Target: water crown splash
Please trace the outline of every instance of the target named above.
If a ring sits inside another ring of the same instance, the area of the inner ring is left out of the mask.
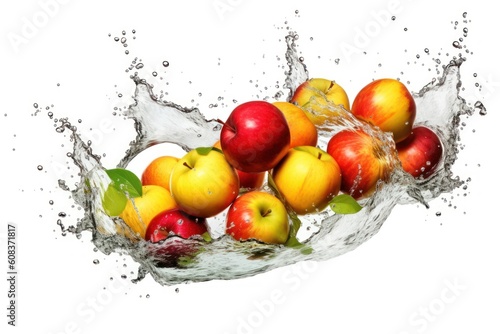
[[[355,119],[350,113],[341,107],[330,103],[326,107],[338,116],[320,127],[318,147],[324,145],[332,134],[346,128],[363,128],[385,147],[384,152],[395,168],[388,183],[381,185],[374,195],[361,202],[363,209],[355,215],[341,215],[326,211],[301,217],[302,227],[298,235],[303,246],[298,248],[263,244],[255,241],[239,242],[224,234],[224,214],[209,219],[213,240],[209,243],[196,239],[184,240],[172,235],[159,245],[139,239],[128,238],[117,232],[117,228],[128,229],[120,218],[108,216],[103,207],[102,198],[110,182],[100,158],[92,152],[91,145],[84,143],[75,127],[66,119],[59,120],[58,132],[70,132],[73,148],[71,158],[79,169],[81,178],[75,189],[70,190],[61,179],[65,190],[70,191],[75,202],[84,209],[84,216],[78,223],[74,233],[91,232],[94,245],[105,254],[116,252],[126,253],[140,265],[137,281],[149,274],[161,285],[173,285],[185,282],[198,282],[219,279],[227,280],[251,276],[301,261],[313,260],[317,261],[330,259],[352,250],[368,240],[377,233],[396,205],[418,203],[424,204],[443,193],[449,192],[463,184],[459,177],[454,177],[451,169],[457,157],[458,126],[461,115],[470,115],[475,111],[459,96],[460,78],[460,67],[464,60],[459,57],[445,66],[441,77],[422,88],[414,97],[418,110],[415,125],[424,125],[436,131],[444,147],[444,156],[434,175],[427,180],[416,180],[402,170],[395,152],[394,143],[389,135]],[[134,121],[136,137],[117,166],[124,168],[139,154],[151,146],[163,143],[176,144],[186,151],[202,146],[210,146],[219,139],[221,124],[215,120],[207,120],[197,108],[186,108],[171,102],[161,101],[149,83],[135,74],[133,78],[135,84],[134,103],[126,110],[125,115]],[[297,53],[295,42],[298,36],[291,32],[286,38],[287,47],[286,56],[289,69],[286,73],[285,88],[289,90],[289,99],[300,83],[308,79],[308,71]],[[180,244],[198,249],[197,255],[174,266],[164,266],[153,253],[161,247]],[[310,112],[314,109],[314,103],[325,103],[313,100]],[[267,182],[263,188],[270,190]]]

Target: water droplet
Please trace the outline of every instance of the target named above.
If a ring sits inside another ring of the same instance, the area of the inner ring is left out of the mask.
[[[394,21],[396,18],[396,16],[392,16],[391,19],[392,20]]]
[[[479,114],[483,116],[487,114],[486,109],[482,103],[483,102],[477,101],[474,105],[475,108],[479,109]]]
[[[49,200],[49,204],[52,205],[54,204],[54,201],[53,200]]]
[[[169,66],[169,62],[167,61],[163,61],[162,64],[164,67],[168,67]]]
[[[142,63],[138,63],[135,67],[136,69],[140,69],[144,67],[144,64]]]
[[[58,215],[58,216],[63,218],[66,217],[66,213],[64,212],[60,212]]]
[[[94,262],[93,263],[96,265],[100,263],[101,262],[97,259],[96,259],[92,261]]]
[[[441,212],[437,211],[439,212],[436,212],[436,216],[439,217],[441,216]]]
[[[177,293],[179,293],[180,289],[179,291],[179,288],[176,288],[175,291]]]
[[[39,171],[43,170],[43,166],[42,165],[38,165],[37,168]]]
[[[122,279],[126,279],[128,277],[124,274],[122,274],[121,277]]]
[[[38,104],[36,103],[34,103],[33,106],[34,108],[38,108]]]
[[[157,76],[157,72],[155,71],[151,73],[153,74],[152,75],[155,77]]]
[[[453,47],[461,49],[462,47],[458,41],[455,41],[452,43]]]

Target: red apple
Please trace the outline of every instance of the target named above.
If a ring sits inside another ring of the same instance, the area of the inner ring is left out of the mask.
[[[266,173],[267,172],[263,172],[255,173],[245,172],[235,169],[239,178],[240,184],[240,188],[249,189],[256,189],[260,188],[263,184],[265,179]],[[222,150],[221,144],[219,139],[213,146],[213,147],[218,148]]]
[[[152,219],[145,233],[145,239],[154,243],[158,242],[165,239],[170,235],[176,235],[182,238],[186,239],[196,235],[202,235],[208,232],[207,227],[206,218],[194,217],[178,209],[174,209],[170,210],[166,210],[161,212]]]
[[[423,126],[417,126],[412,131],[409,137],[396,145],[397,152],[403,169],[414,177],[426,179],[434,173],[441,159],[443,152],[441,142],[437,134],[432,130]]]
[[[353,102],[351,110],[353,115],[380,128],[382,131],[391,132],[396,143],[401,141],[408,137],[411,132],[416,115],[416,106],[413,97],[404,84],[397,80],[393,79],[380,79],[372,82],[365,86],[356,96]]]
[[[256,189],[260,188],[263,184],[265,179],[266,173],[266,172],[253,173],[245,172],[237,170],[237,173],[239,177],[240,183],[240,188],[249,189]]]
[[[290,227],[288,219],[288,213],[283,203],[276,197],[269,193],[261,191],[251,191],[240,196],[235,200],[227,212],[226,221],[226,233],[235,239],[241,241],[252,239],[271,244],[284,244],[288,239]]]
[[[393,167],[391,161],[384,150],[387,144],[376,138],[361,130],[351,130],[350,129],[340,131],[329,140],[327,147],[327,151],[335,160],[338,164],[342,173],[341,191],[350,195],[355,198],[362,198],[370,196],[375,190],[378,180],[388,181]]]
[[[146,232],[145,239],[155,244],[148,247],[151,254],[155,259],[155,264],[160,267],[172,267],[177,265],[179,258],[193,256],[199,248],[195,241],[187,240],[181,240],[197,236],[205,239],[209,237],[206,218],[201,218],[192,216],[178,209],[164,211],[155,216],[151,221]]]
[[[255,173],[262,172],[272,169],[288,151],[290,143],[290,131],[285,116],[277,107],[270,103],[263,101],[250,101],[237,106],[231,113],[222,128],[220,136],[221,147],[224,154],[231,165],[238,170]]]

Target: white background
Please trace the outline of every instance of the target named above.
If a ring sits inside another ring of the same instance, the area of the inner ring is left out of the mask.
[[[500,291],[498,226],[495,167],[500,81],[498,65],[497,18],[485,1],[453,1],[451,5],[435,1],[276,1],[252,0],[146,1],[27,1],[11,2],[0,11],[2,63],[0,129],[2,144],[2,198],[0,314],[2,333],[96,333],[148,331],[187,333],[411,333],[499,333]],[[353,252],[321,263],[302,263],[245,279],[163,287],[149,277],[137,284],[129,282],[136,265],[125,256],[96,253],[87,232],[80,241],[72,235],[63,237],[56,223],[59,212],[66,212],[65,226],[75,224],[81,214],[56,184],[62,176],[71,187],[78,178],[64,154],[72,149],[68,138],[55,132],[45,109],[35,117],[34,102],[43,108],[49,106],[55,117],[66,117],[92,136],[96,153],[107,153],[102,163],[115,165],[134,136],[131,122],[112,115],[113,108],[127,106],[134,89],[125,69],[136,56],[145,64],[144,77],[156,70],[164,80],[158,80],[158,90],[169,91],[167,99],[188,106],[198,105],[209,116],[227,113],[238,102],[274,95],[276,82],[282,85],[286,26],[299,32],[299,47],[312,76],[332,78],[343,86],[351,97],[370,80],[379,77],[399,77],[415,92],[437,75],[433,57],[446,62],[460,51],[452,47],[452,42],[462,36],[462,12],[467,12],[469,34],[463,43],[470,52],[462,69],[463,95],[469,102],[482,101],[488,110],[488,115],[463,118],[462,145],[454,171],[464,180],[470,177],[467,189],[458,189],[431,202],[430,210],[418,205],[397,206],[378,234]],[[6,227],[7,223],[16,224],[18,250],[17,327],[7,326],[7,274]],[[125,29],[129,48],[113,41]],[[163,59],[171,62],[168,70],[160,66]],[[345,53],[347,46],[354,47],[357,53]],[[389,22],[384,14],[389,12],[396,17]],[[219,103],[219,108],[208,108],[210,103]],[[363,30],[371,35],[362,39]],[[460,21],[455,31],[453,21]]]

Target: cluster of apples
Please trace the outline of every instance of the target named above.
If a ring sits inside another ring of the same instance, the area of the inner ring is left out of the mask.
[[[325,149],[318,147],[318,128],[328,120],[330,110],[321,108],[321,102],[310,111],[311,99],[319,98],[341,106],[357,118],[392,134],[403,169],[416,178],[428,178],[441,160],[442,150],[440,139],[433,130],[422,126],[413,127],[416,114],[415,101],[403,83],[393,79],[382,79],[371,82],[358,92],[351,107],[346,93],[342,87],[330,80],[315,78],[302,83],[296,90],[291,100],[284,102],[248,101],[237,106],[223,123],[219,140],[210,147],[193,149],[182,157],[162,156],[152,161],[141,174],[142,196],[129,201],[120,216],[133,232],[150,242],[157,243],[172,235],[187,239],[194,236],[201,236],[207,241],[210,237],[207,219],[226,211],[226,234],[239,241],[252,240],[273,244],[285,244],[291,232],[287,208],[292,210],[299,216],[323,211],[334,197],[342,192],[356,199],[366,198],[374,192],[379,181],[387,181],[393,167],[380,152],[381,143],[361,128],[346,129],[332,134]],[[263,187],[266,177],[273,185],[278,194]]]

